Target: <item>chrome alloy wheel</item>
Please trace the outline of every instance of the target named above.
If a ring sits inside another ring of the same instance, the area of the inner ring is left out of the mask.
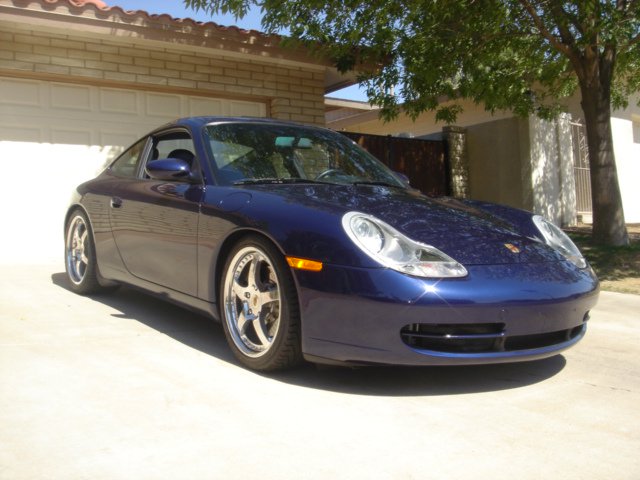
[[[231,338],[236,347],[246,356],[254,358],[263,356],[270,350],[276,337],[281,322],[281,290],[273,263],[264,251],[254,246],[248,246],[239,250],[228,264],[224,279],[224,300],[225,318]]]
[[[71,219],[67,232],[66,243],[66,265],[69,278],[74,284],[79,285],[85,277],[89,264],[89,239],[89,231],[83,217],[78,214]]]

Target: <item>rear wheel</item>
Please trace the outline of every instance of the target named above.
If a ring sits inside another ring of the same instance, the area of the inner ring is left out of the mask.
[[[86,216],[82,211],[76,210],[70,217],[66,227],[65,236],[65,266],[71,289],[75,292],[81,294],[87,294],[96,293],[104,289],[98,281],[94,243],[90,225]]]
[[[227,259],[222,275],[220,299],[225,335],[234,354],[241,363],[250,368],[263,371],[285,369],[299,363],[301,359],[299,308],[292,275],[281,254],[273,245],[261,237],[251,236],[244,239],[234,246]]]

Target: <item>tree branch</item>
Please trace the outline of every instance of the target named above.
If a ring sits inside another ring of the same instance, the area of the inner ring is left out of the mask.
[[[564,54],[568,56],[572,53],[568,47],[561,42],[547,29],[542,20],[538,15],[533,7],[529,1],[525,0],[519,0],[519,2],[524,8],[527,12],[533,21],[536,27],[545,38],[551,43],[553,47],[560,51]]]
[[[601,81],[603,84],[606,81],[610,83],[613,77],[613,71],[614,71],[617,54],[617,48],[613,45],[607,45],[604,50],[599,60],[599,66]]]
[[[578,56],[575,51],[570,48],[570,46],[563,43],[554,35],[548,30],[543,21],[537,13],[531,3],[527,0],[519,0],[519,2],[527,12],[542,36],[547,39],[554,48],[569,58],[578,74],[582,70],[582,66]]]
[[[634,10],[640,8],[639,4],[640,0],[632,0],[628,2],[627,0],[617,0],[617,9],[624,12],[624,18],[627,20],[635,19]],[[637,35],[633,37],[627,42],[619,48],[619,53],[625,52],[629,49],[636,44],[640,42],[640,32]]]
[[[640,43],[640,32],[639,34],[632,38],[624,45],[619,48],[619,53],[625,52],[629,49],[636,44]]]
[[[553,7],[557,6],[561,12],[570,22],[583,37],[585,34],[585,30],[583,26],[578,19],[578,16],[564,9],[562,5],[551,2],[551,6]]]
[[[556,23],[562,39],[562,43],[568,46],[572,50],[574,50],[575,42],[574,36],[571,32],[567,26],[566,21],[569,16],[559,3],[551,2],[551,13]],[[582,28],[580,26],[579,31],[584,35]]]

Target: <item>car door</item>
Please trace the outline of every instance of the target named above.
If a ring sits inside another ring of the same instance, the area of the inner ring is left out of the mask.
[[[148,162],[161,158],[179,158],[191,164],[193,172],[200,172],[199,161],[196,157],[192,138],[187,130],[177,129],[153,135],[148,143],[136,177],[119,182],[111,199],[110,219],[115,242],[126,269],[136,277],[193,296],[197,295],[197,235],[200,206],[204,191],[203,182],[186,181],[163,181],[149,178],[143,171]]]

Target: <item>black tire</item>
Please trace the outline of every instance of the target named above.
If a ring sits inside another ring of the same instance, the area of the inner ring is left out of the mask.
[[[282,254],[268,241],[261,237],[252,235],[242,239],[233,247],[226,259],[220,282],[219,302],[223,327],[227,341],[235,357],[245,366],[251,369],[261,371],[270,371],[281,370],[293,367],[302,360],[300,336],[300,314],[297,296],[292,274]]]
[[[101,286],[98,279],[96,262],[95,247],[91,227],[86,215],[82,210],[78,209],[72,212],[66,225],[65,232],[65,269],[71,290],[78,294],[85,295],[102,292],[107,289]]]

